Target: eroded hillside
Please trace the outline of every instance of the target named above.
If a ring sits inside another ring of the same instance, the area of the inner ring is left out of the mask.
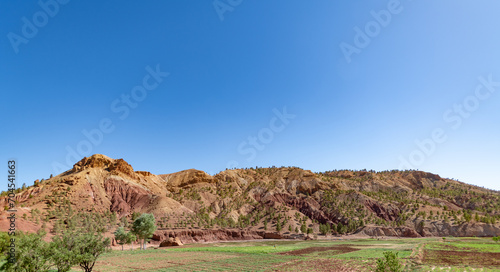
[[[18,226],[20,230],[35,231],[42,227],[54,232],[70,223],[69,217],[79,213],[94,212],[102,216],[103,224],[109,224],[111,228],[119,222],[126,224],[139,213],[154,213],[159,227],[153,239],[161,241],[168,237],[181,237],[184,242],[214,240],[295,237],[303,237],[308,233],[312,236],[322,233],[335,234],[364,234],[372,236],[487,236],[500,235],[500,196],[498,192],[465,184],[454,180],[444,179],[437,175],[418,171],[352,171],[346,170],[317,173],[293,167],[245,169],[227,170],[212,176],[202,171],[192,169],[170,174],[156,175],[143,171],[136,171],[122,159],[112,159],[103,155],[94,155],[78,162],[69,170],[48,180],[36,181],[34,185],[18,191],[16,195],[18,210]],[[1,231],[7,230],[6,212],[2,212],[0,223]],[[0,205],[6,206],[6,196],[0,198]]]

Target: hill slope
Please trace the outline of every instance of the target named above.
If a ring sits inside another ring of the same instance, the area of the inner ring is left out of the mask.
[[[466,184],[429,173],[417,171],[386,171],[382,172],[345,170],[316,173],[294,167],[243,169],[227,170],[212,176],[202,171],[192,169],[165,175],[156,175],[143,171],[136,171],[122,159],[112,159],[106,156],[97,154],[83,159],[74,165],[72,169],[19,191],[16,195],[18,210],[18,230],[35,231],[41,227],[54,231],[68,223],[68,213],[96,212],[109,219],[109,225],[116,225],[115,218],[130,222],[135,213],[153,213],[158,220],[159,229],[153,239],[160,241],[170,236],[180,237],[184,242],[235,239],[305,237],[304,232],[317,234],[328,225],[332,234],[353,234],[376,236],[487,236],[500,235],[500,196],[498,192]],[[0,217],[0,231],[8,230],[7,214],[3,211]],[[6,205],[6,196],[0,197],[0,205]]]

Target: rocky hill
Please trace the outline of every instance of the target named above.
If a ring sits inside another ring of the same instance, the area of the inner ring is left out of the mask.
[[[35,231],[42,227],[54,233],[69,222],[68,218],[73,215],[92,212],[102,216],[103,224],[109,224],[112,230],[117,223],[127,224],[139,213],[153,213],[157,219],[159,228],[153,237],[158,243],[170,237],[178,237],[183,242],[268,238],[293,238],[322,237],[321,232],[331,235],[356,234],[360,235],[417,237],[426,236],[489,236],[500,235],[500,193],[420,171],[355,171],[345,170],[316,173],[294,167],[237,169],[224,171],[212,176],[202,171],[191,169],[171,174],[157,175],[143,171],[136,171],[122,159],[114,159],[98,154],[81,160],[69,170],[59,175],[19,190],[15,197],[18,209],[18,230]],[[0,231],[8,230],[7,214],[3,211],[0,215]],[[4,192],[0,198],[0,205],[6,206],[7,200]]]

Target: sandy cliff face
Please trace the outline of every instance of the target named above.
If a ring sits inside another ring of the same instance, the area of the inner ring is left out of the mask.
[[[159,227],[155,237],[161,240],[178,237],[182,243],[237,239],[259,239],[265,237],[289,237],[301,234],[302,225],[318,234],[320,224],[328,224],[333,229],[332,233],[360,233],[372,236],[397,236],[410,237],[433,236],[487,236],[500,235],[500,193],[443,178],[434,174],[417,171],[390,171],[382,172],[345,170],[317,173],[294,167],[243,169],[227,170],[212,176],[202,171],[192,169],[170,174],[156,175],[146,171],[136,171],[122,159],[114,159],[98,154],[78,161],[70,170],[50,179],[39,182],[16,194],[15,198],[23,213],[31,214],[31,210],[37,209],[42,215],[62,203],[80,212],[93,211],[104,213],[115,212],[117,216],[130,218],[133,212],[149,212],[155,214]],[[29,230],[37,229],[36,219],[20,221]],[[6,213],[0,214],[0,228],[5,231]],[[465,213],[472,213],[473,219],[466,220]],[[6,206],[6,197],[1,197],[0,204]],[[46,222],[49,229],[52,225],[55,218]],[[278,223],[282,229],[277,233]]]

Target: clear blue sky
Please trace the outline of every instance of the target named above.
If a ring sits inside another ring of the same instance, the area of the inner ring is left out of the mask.
[[[218,1],[216,10],[212,1],[70,1],[65,4],[47,0],[41,0],[48,5],[42,8],[36,1],[0,1],[0,88],[2,92],[0,156],[4,177],[0,189],[6,189],[7,159],[17,159],[19,184],[32,184],[35,179],[46,178],[70,167],[77,159],[68,149],[76,151],[79,159],[85,155],[99,153],[128,161],[135,169],[160,174],[195,168],[214,174],[233,164],[239,167],[262,166],[297,166],[315,171],[338,169],[396,169],[404,167],[401,158],[409,162],[411,167],[482,186],[499,190],[500,114],[500,47],[498,1],[367,1],[311,1],[288,0],[266,1]],[[101,130],[102,139],[95,134],[92,144],[81,131]],[[284,108],[292,118],[278,119]],[[157,68],[164,74],[151,76]],[[416,140],[425,143],[419,149]]]

